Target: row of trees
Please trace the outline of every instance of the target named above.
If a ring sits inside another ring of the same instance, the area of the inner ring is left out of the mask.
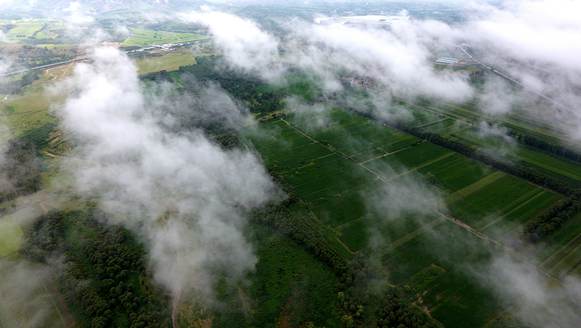
[[[533,136],[527,134],[521,133],[511,129],[508,133],[515,138],[519,143],[541,150],[547,153],[565,158],[577,162],[581,162],[581,153],[572,149],[559,144],[551,143]]]
[[[524,234],[525,239],[533,243],[538,242],[548,236],[560,229],[564,224],[566,222],[574,217],[581,212],[581,194],[577,194],[565,199],[561,200],[553,207],[543,213],[536,218],[525,225]]]
[[[377,316],[377,327],[384,328],[402,328],[406,327],[429,328],[439,328],[443,327],[440,323],[434,320],[424,313],[417,307],[410,306],[409,302],[405,302],[403,295],[395,288],[389,288],[381,300],[379,308],[376,312]]]
[[[314,219],[307,208],[299,200],[292,196],[292,190],[288,199],[280,204],[270,206],[254,214],[255,222],[271,227],[287,236],[303,247],[331,269],[338,276],[340,283],[338,289],[338,300],[340,308],[343,313],[342,322],[345,327],[386,327],[437,328],[442,326],[414,305],[400,288],[375,283],[386,278],[369,266],[365,255],[359,255],[352,259],[348,259],[342,255],[333,247],[324,227]]]
[[[384,123],[390,126],[427,141],[446,148],[483,163],[503,172],[516,176],[548,189],[564,194],[573,194],[576,190],[576,186],[572,185],[566,180],[558,179],[539,171],[525,163],[510,163],[493,157],[480,151],[476,147],[453,140],[444,136],[428,132],[424,132],[418,129],[402,124],[385,121]]]
[[[509,163],[492,157],[485,153],[479,151],[478,148],[448,138],[444,136],[419,130],[404,124],[385,121],[383,123],[412,135],[440,146],[444,147],[497,169],[504,172],[521,178],[543,187],[568,196],[568,198],[558,203],[553,207],[543,213],[537,218],[531,221],[524,229],[524,235],[525,239],[532,242],[536,242],[557,231],[565,222],[573,217],[581,211],[581,191],[578,190],[578,185],[569,180],[556,178],[548,175],[524,163]],[[362,115],[372,117],[366,114],[359,113]],[[557,148],[553,148],[557,152]]]
[[[329,266],[339,277],[345,279],[345,275],[348,274],[348,261],[332,246],[328,236],[325,235],[325,229],[321,223],[315,220],[309,210],[302,205],[300,201],[290,195],[285,201],[280,204],[268,206],[254,215],[255,221],[261,224],[266,225],[280,232],[301,245],[318,259]]]

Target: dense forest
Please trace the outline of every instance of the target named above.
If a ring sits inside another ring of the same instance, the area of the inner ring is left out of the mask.
[[[2,181],[0,192],[0,201],[5,201],[13,199],[17,197],[35,192],[41,187],[41,182],[42,162],[38,157],[36,146],[31,142],[24,139],[12,139],[7,144],[0,165],[0,170],[3,174],[0,178]]]
[[[56,255],[64,254],[64,269],[58,278],[58,287],[71,311],[79,320],[80,327],[170,327],[169,306],[167,296],[157,287],[153,285],[152,278],[145,265],[145,250],[132,234],[122,227],[106,225],[102,221],[107,219],[101,212],[91,209],[85,211],[51,212],[36,222],[30,232],[22,252],[25,257],[38,262],[46,262]]]

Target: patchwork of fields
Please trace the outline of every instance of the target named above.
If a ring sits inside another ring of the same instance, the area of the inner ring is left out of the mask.
[[[280,177],[287,191],[306,202],[320,221],[333,229],[338,240],[354,253],[370,245],[369,237],[379,231],[385,243],[380,246],[381,259],[393,283],[405,286],[416,294],[420,303],[427,307],[433,316],[449,327],[482,326],[495,315],[499,308],[493,296],[470,278],[460,263],[477,265],[505,236],[518,233],[521,225],[531,219],[563,197],[526,181],[488,167],[451,151],[382,125],[361,116],[341,110],[331,110],[323,126],[313,127],[292,115],[263,122],[259,133],[253,132],[247,136],[274,175]],[[381,188],[391,184],[404,186],[417,183],[435,191],[445,204],[420,218],[410,215],[398,218],[390,217],[389,213],[375,210],[371,199],[376,200]],[[554,235],[555,245],[568,245],[549,250],[545,262],[546,269],[555,275],[580,269],[576,261],[581,250],[581,231],[573,223],[566,236]],[[425,124],[432,127],[447,122],[441,119],[437,122],[427,115]],[[560,259],[552,261],[551,255]]]
[[[485,148],[489,145],[490,141],[478,134],[478,125],[482,122],[487,122],[497,124],[502,127],[506,127],[513,131],[536,137],[540,140],[557,144],[567,144],[568,139],[560,134],[536,123],[521,117],[509,117],[501,119],[491,118],[480,113],[476,110],[470,110],[459,107],[444,104],[436,106],[422,106],[416,105],[410,106],[417,116],[426,116],[430,117],[428,124],[417,123],[415,127],[420,128],[424,131],[444,135],[469,145]],[[509,160],[522,163],[554,178],[564,180],[572,184],[581,184],[581,171],[578,167],[579,163],[560,157],[555,156],[524,145],[519,145],[518,149],[505,155]]]

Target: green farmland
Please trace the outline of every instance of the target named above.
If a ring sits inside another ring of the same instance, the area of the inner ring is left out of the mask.
[[[13,21],[7,20],[0,20],[0,29],[5,30],[6,41],[12,43],[17,43],[22,42],[26,43],[30,42],[34,43],[41,41],[51,43],[64,34],[65,26],[63,22],[61,21],[45,19],[22,19]]]
[[[556,233],[546,241],[547,248],[543,250],[541,264],[544,270],[555,276],[563,276],[571,274],[577,275],[581,275],[581,215],[578,215],[568,222]]]
[[[497,124],[514,132],[532,136],[544,142],[559,144],[567,144],[567,139],[558,132],[550,130],[547,126],[540,126],[535,122],[519,116],[510,117],[502,119],[492,118],[483,114],[474,108],[456,106],[444,104],[438,104],[437,106],[427,105],[415,105],[409,106],[415,116],[422,117],[426,115],[432,117],[432,123],[424,124],[416,124],[415,128],[421,128],[423,131],[447,136],[467,145],[484,148],[498,146],[503,144],[494,144],[478,135],[477,126],[482,122],[487,122]],[[577,186],[581,184],[581,172],[578,162],[525,145],[519,144],[517,148],[505,155],[508,160],[522,163],[535,170],[558,180],[564,181],[569,184]]]
[[[305,202],[321,222],[333,230],[337,240],[355,253],[367,247],[371,230],[379,231],[386,242],[380,247],[382,263],[389,272],[391,282],[407,289],[413,295],[421,295],[423,305],[447,327],[481,327],[499,314],[500,306],[492,294],[470,278],[458,263],[478,263],[486,259],[490,250],[500,244],[501,236],[517,234],[521,226],[563,197],[529,182],[496,170],[451,151],[343,110],[330,110],[325,126],[313,128],[292,114],[261,123],[259,131],[248,133],[246,137],[261,156],[272,173],[279,178],[286,190]],[[389,218],[387,214],[371,212],[369,199],[382,186],[405,184],[416,180],[423,181],[441,193],[447,209],[435,210],[426,217]],[[566,252],[572,258],[578,258],[579,242],[574,240],[568,250],[556,249],[552,252]]]
[[[130,31],[130,36],[121,45],[125,47],[139,47],[151,45],[158,45],[172,43],[176,43],[189,42],[206,39],[207,37],[202,35],[190,33],[183,33],[160,31],[142,28],[132,28]]]

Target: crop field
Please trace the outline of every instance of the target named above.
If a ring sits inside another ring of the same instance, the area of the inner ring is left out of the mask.
[[[473,278],[455,263],[477,263],[488,256],[491,245],[488,240],[503,234],[516,233],[521,225],[555,203],[561,196],[519,178],[497,171],[449,150],[395,130],[355,114],[336,109],[329,112],[325,126],[314,129],[293,115],[261,123],[259,130],[246,135],[274,175],[280,178],[284,188],[308,204],[319,220],[334,230],[337,238],[353,252],[366,248],[370,232],[379,232],[386,241],[382,248],[382,260],[389,273],[391,282],[408,288],[431,313],[449,327],[481,326],[497,314],[499,307],[492,295],[474,282]],[[440,191],[448,207],[448,213],[435,212],[427,217],[390,218],[370,210],[372,196],[384,185],[407,183],[409,177],[421,180]],[[580,251],[579,242],[564,251],[570,254]],[[468,314],[466,308],[479,309]],[[434,252],[434,248],[445,250]]]
[[[564,136],[560,133],[552,130],[548,127],[541,124],[525,116],[516,114],[509,115],[505,117],[493,117],[477,110],[474,104],[469,104],[461,106],[440,103],[438,104],[432,104],[425,106],[417,106],[424,110],[428,110],[441,113],[457,119],[468,121],[474,123],[478,123],[484,121],[492,122],[498,124],[502,124],[514,130],[526,132],[526,133],[547,141],[566,140]]]
[[[439,320],[447,327],[475,327],[482,326],[498,309],[498,305],[490,292],[475,282],[470,272],[456,263],[461,262],[465,265],[474,265],[487,258],[486,246],[479,239],[473,239],[463,230],[445,221],[440,221],[436,225],[424,230],[415,238],[388,253],[383,259],[389,271],[390,279],[394,283],[403,285],[415,297],[417,302],[427,307],[435,318]],[[465,310],[472,309],[471,313]]]
[[[202,35],[191,33],[182,33],[159,31],[141,28],[132,28],[130,37],[125,40],[121,45],[126,47],[135,46],[139,46],[137,47],[152,45],[158,45],[172,43],[188,42],[207,39],[207,37]]]
[[[21,19],[23,20],[8,21],[10,20],[0,21],[0,28],[5,31],[6,40],[9,42],[14,43],[43,40],[49,42],[56,39],[61,36],[62,36],[64,28],[64,23],[59,21],[40,19]]]
[[[33,20],[27,21],[29,20],[22,20],[9,25],[11,27],[6,34],[7,39],[11,41],[19,41],[34,38],[34,35],[39,31],[45,26],[45,22],[41,21]]]
[[[240,326],[248,312],[256,312],[251,326],[262,327],[272,325],[272,323],[285,323],[291,326],[297,326],[305,322],[313,322],[317,327],[322,326],[332,327],[337,326],[340,320],[336,305],[337,278],[326,266],[318,261],[298,245],[279,234],[257,227],[255,231],[256,247],[259,260],[254,271],[249,278],[251,283],[249,287],[240,289],[239,293],[244,293],[252,302],[248,304],[243,304],[234,308],[243,310],[238,313],[223,314],[215,320],[217,325],[223,327]],[[234,299],[239,300],[241,296],[235,295]]]
[[[410,175],[420,176],[443,192],[453,215],[477,228],[494,230],[496,224],[513,226],[509,223],[522,223],[536,214],[543,208],[559,199],[558,195],[520,179],[494,170],[446,149],[404,134],[361,117],[339,110],[330,112],[331,124],[314,132],[295,125],[292,117],[268,122],[262,125],[261,134],[251,136],[254,145],[263,158],[267,167],[275,173],[282,176],[285,184],[298,196],[311,204],[314,211],[324,223],[339,228],[339,234],[345,238],[348,245],[361,244],[349,236],[349,230],[360,236],[367,207],[365,195],[382,183],[397,182],[400,178]],[[534,197],[535,201],[528,201]]]
[[[172,52],[160,54],[159,56],[150,56],[143,58],[137,59],[136,62],[139,74],[145,74],[163,71],[169,72],[178,70],[181,66],[193,65],[197,62],[191,51],[187,50],[181,50]]]
[[[544,270],[555,276],[562,276],[568,274],[574,274],[581,275],[581,215],[577,215],[576,217],[570,220],[560,229],[546,241],[546,247],[541,254],[542,262],[541,264]]]
[[[544,190],[518,178],[504,174],[500,174],[498,178],[493,181],[480,185],[476,190],[472,190],[461,198],[450,204],[452,212],[457,216],[463,218],[466,222],[479,228],[482,228],[490,223],[489,220],[495,220],[495,217],[502,217],[519,206],[522,202],[526,202],[531,198],[544,191]]]
[[[568,159],[545,153],[545,152],[523,145],[519,145],[515,148],[511,148],[505,156],[507,160],[518,162],[522,162],[540,172],[556,179],[566,181],[571,184],[577,184],[581,183],[581,170],[579,170],[579,164]],[[424,131],[447,136],[465,144],[483,148],[481,149],[494,148],[493,146],[502,146],[497,142],[486,140],[479,136],[477,131],[473,124],[462,120],[448,118],[429,125],[419,125]]]
[[[23,232],[19,225],[6,218],[2,218],[0,221],[0,258],[10,256],[15,254],[20,248],[23,241]]]
[[[581,170],[579,170],[579,164],[568,159],[549,154],[543,152],[524,145],[517,145],[519,146],[510,150],[503,156],[508,160],[514,162],[521,162],[534,169],[557,180],[565,181],[571,185],[579,185],[581,182]],[[484,148],[485,149],[494,147],[488,143],[478,138],[473,131],[466,130],[461,132],[451,134],[460,142]],[[501,147],[503,145],[496,144]]]
[[[60,97],[49,94],[45,87],[55,80],[61,79],[69,75],[73,65],[68,65],[44,72],[40,79],[35,81],[20,94],[11,96],[5,101],[0,102],[0,114],[5,122],[10,126],[12,132],[19,137],[35,129],[50,123],[56,122],[54,116],[50,114],[49,109],[51,103],[58,103],[61,101]]]
[[[579,168],[579,163],[564,159],[559,158],[537,151],[522,146],[518,151],[518,157],[522,160],[532,164],[547,172],[553,172],[561,176],[581,182],[581,171]]]

